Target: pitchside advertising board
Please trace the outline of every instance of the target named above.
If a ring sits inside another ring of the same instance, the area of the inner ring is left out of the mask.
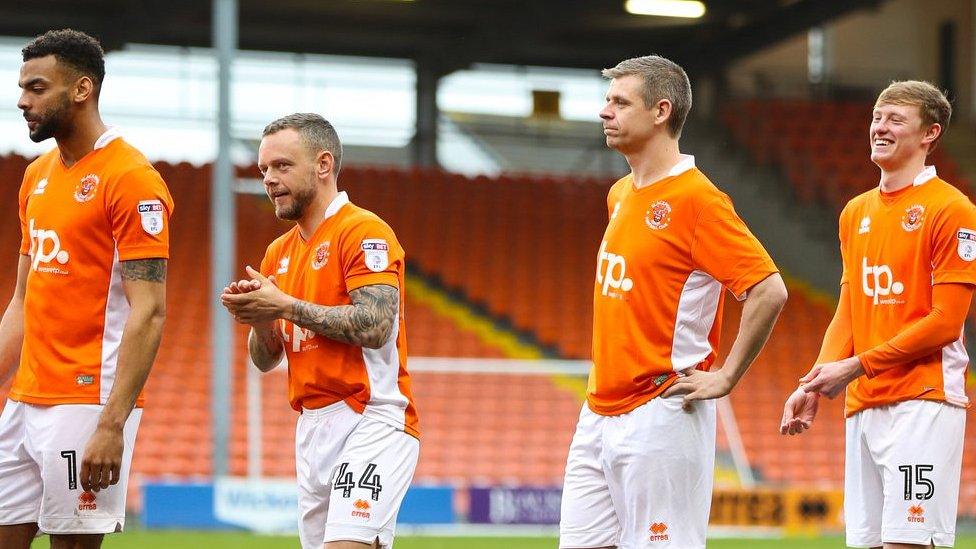
[[[710,525],[717,526],[777,528],[790,532],[842,530],[843,497],[840,491],[809,490],[741,489],[728,490],[718,489],[713,492]],[[470,499],[468,522],[478,524],[558,524],[562,490],[556,488],[473,488],[469,490]]]
[[[225,478],[213,483],[148,483],[144,485],[143,522],[149,528],[243,529],[267,533],[292,533],[297,531],[297,487],[292,480]],[[406,525],[432,525],[457,523],[507,525],[556,525],[559,521],[561,490],[555,487],[471,487],[460,491],[449,486],[412,486],[406,495],[397,522]],[[713,495],[710,520],[712,526],[775,528],[796,533],[842,529],[842,492],[834,490],[716,489]]]
[[[142,519],[146,528],[241,529],[265,533],[297,533],[297,487],[294,480],[282,479],[254,479],[229,477],[220,479],[213,483],[146,482],[143,486],[143,500]],[[455,522],[454,488],[440,486],[413,486],[407,492],[399,514],[401,524],[449,524]]]
[[[223,478],[215,481],[213,501],[214,517],[218,521],[261,533],[293,532],[298,530],[298,497],[297,486],[294,482],[282,480],[272,481],[258,481],[234,478]]]

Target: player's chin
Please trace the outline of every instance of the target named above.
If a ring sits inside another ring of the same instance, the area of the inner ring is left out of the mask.
[[[299,217],[297,210],[291,202],[287,204],[279,205],[275,205],[275,214],[279,219],[291,221],[297,220]]]
[[[29,133],[29,137],[33,142],[38,143],[42,142],[52,136],[47,133],[40,128]]]

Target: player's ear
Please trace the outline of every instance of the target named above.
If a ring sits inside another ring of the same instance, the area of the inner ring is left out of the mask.
[[[324,179],[335,172],[335,158],[329,150],[321,150],[316,157],[316,171],[319,178]]]
[[[95,88],[93,80],[88,76],[81,76],[76,80],[72,90],[72,99],[77,103],[82,103],[95,94]]]
[[[942,126],[937,123],[932,123],[928,128],[923,136],[922,143],[930,146],[938,139],[942,132]]]
[[[673,111],[673,106],[670,100],[666,99],[659,100],[655,106],[656,110],[655,119],[655,125],[659,125],[666,124],[670,117]]]

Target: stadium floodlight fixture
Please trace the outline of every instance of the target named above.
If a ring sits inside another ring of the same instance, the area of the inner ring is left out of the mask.
[[[703,2],[695,0],[626,0],[625,5],[625,10],[629,13],[639,15],[646,15],[687,18],[700,18],[705,14],[706,8]]]

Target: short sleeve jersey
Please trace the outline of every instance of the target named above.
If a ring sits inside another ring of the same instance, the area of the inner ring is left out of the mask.
[[[666,178],[638,190],[630,174],[613,185],[608,196],[609,223],[599,250],[594,296],[593,363],[587,390],[588,405],[596,414],[615,415],[626,413],[659,395],[674,381],[678,372],[691,368],[707,370],[714,361],[719,341],[724,287],[743,300],[750,288],[778,270],[764,249],[735,212],[729,197],[717,189],[694,164],[694,157],[684,155]]]
[[[24,311],[24,338],[20,363],[9,395],[13,400],[44,405],[67,404],[105,404],[114,384],[124,325],[130,310],[122,285],[120,261],[169,257],[169,219],[174,203],[164,181],[144,156],[111,129],[97,141],[94,149],[69,168],[64,166],[57,148],[42,155],[27,167],[19,195],[19,212],[22,235],[20,254],[29,255],[30,267],[27,278]],[[137,405],[142,406],[144,395],[139,395]]]
[[[932,285],[943,283],[976,284],[976,207],[958,190],[937,177],[934,167],[927,167],[915,180],[912,186],[891,195],[882,195],[878,187],[852,199],[841,213],[839,228],[843,265],[842,282],[850,285],[852,335],[855,354],[861,354],[887,341],[932,311]],[[960,333],[959,338],[936,352],[907,364],[886,370],[871,378],[862,376],[848,385],[846,399],[846,414],[851,415],[863,409],[916,399],[943,401],[962,406],[969,405],[965,390],[965,379],[968,357]]]
[[[294,410],[315,409],[343,401],[356,411],[419,437],[419,420],[412,396],[410,378],[407,371],[407,351],[403,302],[404,298],[405,254],[391,228],[376,215],[349,202],[346,192],[341,192],[328,207],[323,221],[307,241],[302,237],[297,226],[271,243],[262,262],[261,271],[267,276],[273,275],[279,288],[293,297],[319,305],[332,306],[351,305],[350,293],[363,286],[381,284],[398,288],[400,292],[400,309],[397,322],[389,341],[380,349],[370,349],[333,340],[281,319],[279,325],[288,361],[289,399]]]

